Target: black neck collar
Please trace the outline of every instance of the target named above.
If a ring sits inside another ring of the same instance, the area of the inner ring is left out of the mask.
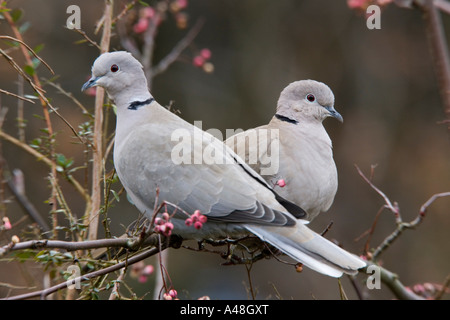
[[[141,107],[149,104],[153,102],[154,100],[154,98],[152,97],[144,101],[135,101],[131,102],[129,106],[128,107],[129,110],[137,110]]]
[[[298,121],[287,117],[279,114],[275,114],[275,117],[281,121],[287,122],[293,124],[298,124]]]

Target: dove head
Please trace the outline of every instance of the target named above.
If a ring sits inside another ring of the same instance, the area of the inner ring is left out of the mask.
[[[334,95],[330,88],[323,83],[312,80],[301,80],[289,84],[281,93],[277,107],[277,114],[288,118],[296,122],[301,122],[302,120],[322,122],[326,117],[333,117],[343,123],[343,118],[334,108]]]
[[[82,90],[83,91],[91,87],[98,86],[103,87],[109,95],[117,104],[119,99],[125,103],[129,100],[144,99],[151,95],[148,91],[147,83],[142,64],[132,56],[129,52],[121,51],[104,53],[96,59],[92,67],[92,77],[83,85]]]

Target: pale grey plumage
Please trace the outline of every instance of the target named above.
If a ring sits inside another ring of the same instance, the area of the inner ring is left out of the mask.
[[[260,173],[267,182],[273,184],[280,179],[285,180],[286,185],[282,188],[277,187],[276,191],[284,198],[302,207],[307,213],[307,219],[312,221],[319,213],[329,209],[334,199],[338,187],[337,170],[333,159],[332,142],[321,122],[326,118],[335,117],[342,122],[342,117],[334,108],[334,96],[330,88],[323,83],[312,80],[303,80],[291,83],[283,90],[279,98],[275,115],[267,125],[245,131],[227,139],[226,144],[241,156],[256,172]],[[278,170],[265,175],[264,168],[264,157],[274,142],[279,146],[279,157],[276,159]],[[258,136],[264,130],[278,130],[278,135],[272,135],[267,139],[260,139],[251,143],[247,137],[254,135]],[[252,161],[250,154],[258,154],[257,158]]]
[[[156,196],[156,190],[159,189],[158,202],[168,201],[191,213],[195,210],[199,210],[209,218],[200,231],[184,224],[185,216],[180,213],[175,214],[172,221],[175,226],[173,232],[184,238],[196,239],[234,237],[245,235],[251,232],[307,266],[319,272],[336,277],[341,276],[343,272],[352,273],[366,264],[359,259],[338,247],[307,228],[281,205],[283,202],[260,176],[248,166],[222,142],[188,123],[158,104],[148,91],[142,65],[127,52],[116,52],[102,54],[94,63],[92,70],[92,78],[84,85],[83,89],[96,85],[104,87],[117,106],[117,122],[114,153],[114,162],[118,176],[137,208],[147,216],[152,217]],[[205,155],[206,150],[212,152],[216,163],[194,163],[198,156]],[[195,164],[178,163],[178,157],[181,153]],[[295,215],[303,213],[300,208],[290,205]]]

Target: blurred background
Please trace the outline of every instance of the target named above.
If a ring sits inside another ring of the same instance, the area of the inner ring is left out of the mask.
[[[171,17],[158,29],[154,58],[156,62],[165,56],[197,20],[202,18],[206,22],[193,43],[167,71],[153,79],[152,94],[163,106],[173,102],[183,118],[192,123],[201,119],[204,128],[233,129],[246,129],[267,123],[273,116],[280,91],[291,82],[302,79],[314,79],[328,84],[336,96],[336,109],[344,116],[344,124],[328,118],[324,123],[333,141],[335,159],[339,174],[339,188],[332,208],[309,225],[319,233],[333,220],[333,225],[327,236],[355,254],[362,254],[366,238],[355,240],[370,227],[384,202],[356,172],[355,163],[369,176],[371,165],[376,165],[373,182],[393,201],[398,202],[403,219],[408,222],[416,217],[422,204],[434,194],[450,190],[450,159],[449,136],[446,126],[437,124],[445,118],[439,94],[421,13],[417,10],[401,9],[391,3],[381,12],[381,30],[368,30],[364,15],[350,9],[345,0],[244,0],[190,0],[186,9],[188,24],[186,29],[179,29]],[[24,35],[25,42],[32,47],[45,43],[40,55],[54,70],[59,78],[55,81],[82,102],[87,109],[93,110],[94,98],[80,92],[80,88],[90,75],[90,68],[98,53],[97,47],[75,43],[84,37],[66,27],[68,5],[77,4],[81,10],[81,29],[98,43],[101,36],[94,34],[95,25],[103,13],[103,1],[49,0],[44,2],[8,0],[9,7],[23,9],[21,20],[31,25]],[[382,266],[397,274],[405,285],[432,283],[442,284],[450,272],[450,198],[442,198],[433,203],[419,229],[406,231],[381,257]],[[185,249],[170,249],[167,266],[170,277],[181,298],[195,299],[206,295],[214,299],[247,299],[249,281],[245,266],[221,266],[223,260],[217,255],[193,252]],[[339,299],[338,281],[307,270],[297,274],[293,267],[272,260],[256,262],[251,271],[251,281],[259,299]],[[25,173],[27,195],[41,213],[48,213],[48,168],[15,146],[2,140],[3,157],[10,169],[19,168]],[[83,160],[83,150],[64,123],[52,114],[52,120],[58,135],[57,149],[80,165]],[[138,216],[137,210],[123,198],[109,210],[113,235],[120,235],[126,226]],[[75,126],[87,120],[73,102],[50,87],[45,87],[53,105]],[[4,259],[0,264],[0,281],[25,286],[24,266]],[[27,143],[39,135],[45,123],[33,115],[41,113],[41,106],[25,103]],[[385,210],[379,218],[371,243],[374,248],[396,228],[393,214]],[[16,98],[2,95],[1,108],[9,108],[2,130],[16,136]],[[17,74],[3,58],[0,62],[0,89],[17,92]],[[192,57],[204,47],[210,50],[214,72],[206,72],[192,64]],[[383,284],[380,290],[364,290],[367,275],[358,275],[356,281],[370,299],[392,299],[392,294]],[[144,284],[128,279],[135,292],[147,299],[153,297],[155,274]],[[84,208],[78,195],[68,193],[67,199],[75,213],[82,215]],[[13,201],[7,205],[9,218],[15,222],[24,214]],[[349,298],[357,298],[351,284],[344,276],[342,283]],[[5,20],[0,20],[0,35],[13,35]],[[123,50],[116,34],[112,39],[111,50]],[[39,77],[51,78],[49,71],[39,66]],[[443,14],[445,30],[450,34],[450,17]],[[115,0],[116,15],[126,2]],[[11,54],[24,64],[20,53]],[[33,91],[25,84],[25,95]],[[5,297],[7,290],[0,288],[0,295]],[[114,126],[114,118],[111,114],[110,127]],[[155,265],[155,258],[146,262]]]

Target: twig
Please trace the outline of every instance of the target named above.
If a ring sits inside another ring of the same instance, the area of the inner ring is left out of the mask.
[[[388,197],[370,181],[362,172],[359,167],[355,164],[355,168],[356,168],[359,174],[371,187],[373,189],[383,198],[386,204],[386,208],[387,208],[393,212],[393,213],[398,214],[398,208],[397,208],[393,205],[392,204]]]
[[[387,237],[385,239],[375,250],[372,255],[372,258],[375,262],[379,255],[397,239],[405,229],[411,229],[415,228],[422,222],[429,204],[430,205],[438,198],[450,196],[450,192],[444,192],[446,193],[435,194],[422,206],[418,215],[414,220],[408,223],[402,221],[397,224],[397,229]]]
[[[184,38],[179,41],[176,46],[172,49],[170,53],[165,56],[157,65],[150,69],[150,74],[152,78],[159,74],[167,70],[168,67],[178,59],[181,54],[192,42],[196,37],[200,31],[204,24],[204,19],[199,19],[195,24],[189,31]]]
[[[26,44],[26,43],[19,39],[9,36],[0,36],[0,39],[4,39],[12,41],[17,42],[26,47],[33,55],[36,58],[44,65],[45,65],[50,72],[54,75],[55,73],[51,67],[39,56],[35,53],[33,49]]]
[[[7,91],[2,89],[0,89],[0,93],[1,93],[15,97],[24,101],[26,101],[34,104],[36,103],[32,100],[21,96]]]
[[[148,245],[155,246],[158,244],[158,234],[153,234],[142,241],[141,237],[104,239],[81,241],[73,241],[51,240],[33,240],[10,244],[0,247],[0,255],[4,255],[8,252],[29,249],[60,249],[68,251],[87,250],[102,248],[117,248],[136,249],[137,247],[148,246]]]
[[[78,33],[82,35],[87,41],[98,49],[101,50],[101,47],[93,40],[89,38],[85,32],[79,29],[75,28],[72,30],[74,30]]]

